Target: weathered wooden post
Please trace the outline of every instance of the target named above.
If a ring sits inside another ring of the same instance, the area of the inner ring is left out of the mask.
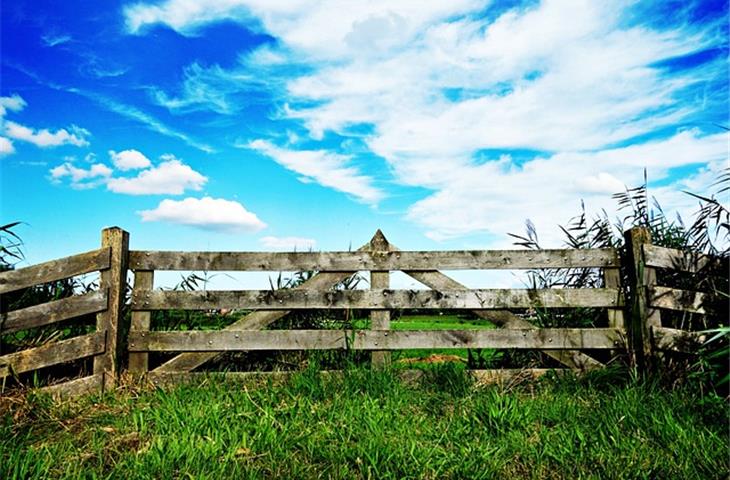
[[[152,290],[154,282],[154,271],[150,270],[134,270],[134,284],[133,291],[136,296]],[[149,354],[146,352],[129,353],[129,363],[128,368],[130,373],[134,375],[142,375],[147,373],[149,368],[148,361]],[[132,310],[131,317],[130,332],[144,332],[149,331],[151,320],[151,311],[144,311]]]
[[[604,285],[606,288],[617,289],[619,293],[615,303],[617,307],[607,309],[608,319],[608,326],[619,330],[626,331],[626,324],[624,316],[624,303],[620,301],[622,298],[621,272],[618,264],[614,267],[604,267]],[[612,350],[610,355],[616,356],[624,352],[617,350]]]
[[[370,312],[371,326],[371,330],[390,330],[390,311],[386,310],[374,310]],[[370,242],[370,250],[374,257],[380,255],[387,257],[390,247],[389,243],[380,230],[378,230]],[[371,289],[388,289],[390,285],[389,279],[390,275],[390,271],[370,271],[370,277]],[[372,356],[372,365],[376,368],[381,368],[390,363],[391,355],[389,351],[373,351]]]
[[[123,309],[125,298],[128,258],[129,234],[117,226],[102,230],[102,247],[110,247],[110,268],[101,271],[99,289],[108,291],[108,304],[106,310],[97,314],[96,328],[98,332],[106,332],[104,352],[94,357],[94,375],[103,375],[102,389],[112,389],[116,384],[119,371],[120,348],[124,327]]]
[[[650,328],[656,326],[661,326],[661,320],[658,310],[650,308],[649,297],[649,287],[656,283],[656,275],[654,269],[646,265],[643,246],[651,243],[651,236],[649,230],[644,227],[636,227],[624,232],[625,243],[628,255],[631,302],[631,314],[628,331],[631,352],[639,370],[645,372],[650,365],[652,352]]]

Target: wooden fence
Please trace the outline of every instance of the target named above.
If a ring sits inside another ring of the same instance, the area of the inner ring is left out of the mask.
[[[223,352],[266,350],[321,350],[344,349],[372,351],[375,366],[388,364],[391,350],[447,348],[538,349],[566,368],[584,370],[602,367],[603,363],[588,353],[602,350],[616,354],[629,353],[641,366],[654,348],[669,349],[680,334],[662,327],[658,308],[674,308],[702,312],[702,296],[696,293],[688,303],[686,294],[655,285],[654,268],[691,268],[680,262],[683,253],[653,246],[645,229],[633,229],[625,233],[629,254],[630,292],[636,292],[630,305],[626,305],[622,288],[619,255],[615,249],[400,251],[378,231],[371,241],[356,251],[340,252],[173,252],[128,250],[128,234],[117,227],[102,231],[102,249],[26,268],[0,273],[0,294],[93,271],[101,271],[99,291],[2,313],[0,335],[42,326],[86,314],[97,314],[96,330],[88,334],[0,356],[0,378],[18,374],[84,357],[94,356],[93,374],[52,388],[62,394],[100,390],[116,385],[122,357],[128,355],[128,372],[155,382],[192,377],[193,372]],[[313,271],[317,273],[296,288],[276,290],[205,291],[173,291],[153,289],[155,271]],[[600,268],[604,280],[602,288],[502,289],[469,289],[439,270],[544,269]],[[395,331],[390,329],[390,311],[398,309],[442,309],[470,311],[502,328],[492,330],[463,330]],[[371,330],[265,330],[290,312],[311,309],[363,309],[371,311]],[[238,309],[251,312],[219,331],[151,331],[151,312],[157,310],[208,310],[213,309]],[[605,328],[538,328],[513,310],[540,309],[606,308],[608,321]],[[389,280],[391,271],[402,271],[431,290],[391,290]],[[361,270],[370,272],[370,289],[349,290],[332,288]],[[153,352],[177,352],[176,356],[150,369],[149,355]],[[127,270],[135,273],[131,298],[125,303]],[[488,378],[508,372],[480,372]],[[703,257],[691,265],[715,260]],[[131,316],[123,315],[125,305],[131,309]]]

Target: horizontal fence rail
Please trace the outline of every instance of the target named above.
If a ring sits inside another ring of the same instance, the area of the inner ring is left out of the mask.
[[[96,250],[19,269],[0,273],[0,294],[6,293],[40,284],[46,283],[109,268],[111,255],[109,247]]]
[[[520,250],[415,251],[363,252],[187,252],[165,251],[130,251],[129,268],[137,270],[185,270],[230,271],[353,271],[367,270],[376,271],[409,270],[417,271],[430,270],[566,268],[603,267],[619,267],[619,261],[615,249],[565,249],[532,251]]]
[[[373,350],[487,348],[542,349],[552,350],[571,349],[613,349],[623,344],[623,335],[619,330],[594,328],[584,329],[545,329],[481,330],[382,331],[372,330],[278,330],[256,331],[201,331],[132,333],[129,337],[129,348],[131,352],[154,351],[181,351],[190,352],[260,350],[321,350],[340,349]]]
[[[651,267],[683,271],[685,272],[694,273],[708,269],[713,269],[724,270],[727,274],[728,268],[728,258],[720,258],[716,256],[707,255],[652,245],[647,243],[643,248],[646,265]]]
[[[222,308],[255,310],[338,309],[457,309],[475,310],[541,307],[548,308],[595,307],[616,307],[622,304],[619,289],[543,289],[537,290],[509,289],[450,290],[444,291],[422,290],[344,290],[326,291],[288,290],[199,291],[192,292],[180,291],[157,291],[135,292],[132,298],[132,308],[136,310],[170,310],[174,309],[205,310]]]
[[[704,306],[703,306],[710,296],[704,293],[658,286],[649,287],[649,304],[654,307],[671,310],[702,314],[706,313]]]
[[[11,333],[21,330],[43,326],[85,315],[101,312],[107,308],[108,300],[107,290],[91,292],[21,309],[11,311],[7,313],[0,314],[0,334]]]
[[[61,341],[49,343],[38,347],[32,348],[0,357],[0,377],[3,373],[2,367],[5,367],[5,377],[11,374],[17,374],[91,356],[102,353],[105,347],[105,332],[97,332]]]

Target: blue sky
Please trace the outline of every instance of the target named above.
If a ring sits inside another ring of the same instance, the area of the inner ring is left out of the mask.
[[[341,250],[362,245],[380,227],[394,243],[405,249],[492,248],[509,246],[508,232],[522,232],[525,219],[533,219],[546,245],[561,245],[558,226],[577,213],[583,199],[589,212],[615,211],[611,193],[639,184],[646,167],[653,193],[666,209],[690,215],[696,204],[681,190],[708,193],[718,171],[728,165],[728,136],[718,125],[728,125],[728,14],[726,2],[535,1],[367,2],[241,0],[137,2],[45,2],[16,0],[2,4],[0,136],[1,221],[21,221],[29,264],[97,247],[101,227],[117,224],[131,233],[131,246],[138,249],[231,250],[306,249]]]

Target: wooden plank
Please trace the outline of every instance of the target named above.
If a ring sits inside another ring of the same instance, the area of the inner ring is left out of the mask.
[[[181,371],[190,371],[217,357],[220,352],[206,352],[204,353],[183,353],[157,367],[154,371],[158,373]],[[223,329],[225,331],[257,330],[262,329],[287,315],[289,310],[270,311],[256,311],[249,314]],[[356,272],[342,272],[334,273],[320,272],[293,290],[309,289],[316,290],[325,290],[353,275]]]
[[[98,354],[104,351],[105,337],[105,332],[97,332],[62,341],[50,343],[37,347],[6,355],[0,357],[0,364],[8,367],[7,375],[12,374],[17,374],[87,357]]]
[[[121,337],[125,329],[122,323],[124,319],[123,312],[126,288],[129,234],[118,227],[113,227],[102,230],[102,248],[109,248],[111,252],[109,268],[101,271],[100,278],[100,289],[108,289],[108,308],[97,315],[96,327],[99,332],[106,331],[106,345],[103,353],[94,358],[94,374],[104,374],[104,388],[113,388],[116,384],[119,367],[120,353],[119,346],[123,344]]]
[[[362,330],[349,331],[337,330],[275,330],[231,332],[227,331],[196,331],[129,333],[129,350],[137,352],[150,351],[239,351],[262,350],[330,350],[335,349],[380,350],[472,348],[502,348],[559,350],[564,349],[599,349],[616,348],[621,342],[621,332],[614,329],[549,329],[479,330],[384,331]]]
[[[138,270],[134,272],[134,292],[152,291],[154,283],[154,271],[148,271]],[[151,312],[147,311],[132,311],[131,318],[130,330],[135,332],[146,331],[150,330]],[[129,353],[129,373],[138,374],[144,373],[148,371],[148,353]]]
[[[615,249],[561,249],[536,251],[520,250],[471,250],[449,251],[337,252],[189,252],[167,251],[130,251],[130,268],[137,270],[194,270],[217,271],[360,271],[426,270],[495,269],[569,268],[588,267],[618,267],[619,261]]]
[[[721,257],[690,252],[647,244],[643,248],[646,264],[652,267],[676,270],[694,273],[705,270],[714,270],[727,273],[728,269],[728,258]]]
[[[371,330],[390,330],[390,310],[373,310],[370,312]],[[389,289],[390,285],[390,271],[372,271],[370,275],[371,276],[370,285],[370,289]],[[390,247],[389,243],[379,228],[370,243],[371,246],[375,252],[388,252]],[[374,367],[381,368],[390,363],[391,359],[390,352],[384,351],[373,351],[371,360]]]
[[[655,286],[648,289],[649,295],[649,302],[652,307],[701,314],[705,314],[704,303],[710,299],[708,295],[703,293],[658,286]]]
[[[652,331],[654,347],[660,350],[667,350],[688,353],[696,353],[708,337],[706,333],[698,332],[693,332],[663,327],[653,327]]]
[[[145,379],[154,385],[163,388],[186,383],[203,384],[211,382],[227,382],[252,385],[271,382],[285,382],[301,372],[295,371],[243,372],[153,372],[146,374]],[[565,373],[566,369],[486,369],[482,370],[467,370],[468,374],[474,378],[476,387],[489,384],[515,382],[537,379],[549,373],[560,375]],[[395,372],[403,382],[414,383],[421,380],[425,374],[424,370],[412,369],[406,369]],[[341,370],[325,370],[318,373],[324,377],[341,377],[346,373]]]
[[[603,367],[603,364],[582,352],[575,350],[563,350],[561,351],[543,351],[544,354],[573,369],[590,370]],[[442,273],[437,271],[406,271],[405,273],[425,285],[437,291],[442,291],[466,289],[465,286]],[[490,321],[501,327],[510,329],[523,328],[537,328],[528,321],[506,310],[472,310],[474,314]]]
[[[108,268],[110,260],[110,252],[107,247],[96,250],[43,263],[20,269],[7,271],[0,273],[0,295],[9,292],[36,285],[50,282]]]
[[[92,375],[44,387],[37,389],[42,393],[48,394],[57,400],[63,400],[77,397],[88,394],[99,393],[102,391],[102,387],[103,375]]]
[[[392,290],[388,289],[320,291],[308,289],[221,291],[157,291],[132,294],[132,305],[135,310],[203,310],[224,308],[256,310],[335,309],[398,309],[402,308],[425,309],[465,309],[474,310],[541,307],[545,308],[598,307],[614,307],[621,301],[617,289],[590,289],[549,289],[539,290],[517,289],[493,289],[442,291],[426,290]]]
[[[25,329],[34,328],[89,314],[100,312],[107,308],[107,290],[91,292],[13,311],[0,315],[0,333],[5,334]]]

